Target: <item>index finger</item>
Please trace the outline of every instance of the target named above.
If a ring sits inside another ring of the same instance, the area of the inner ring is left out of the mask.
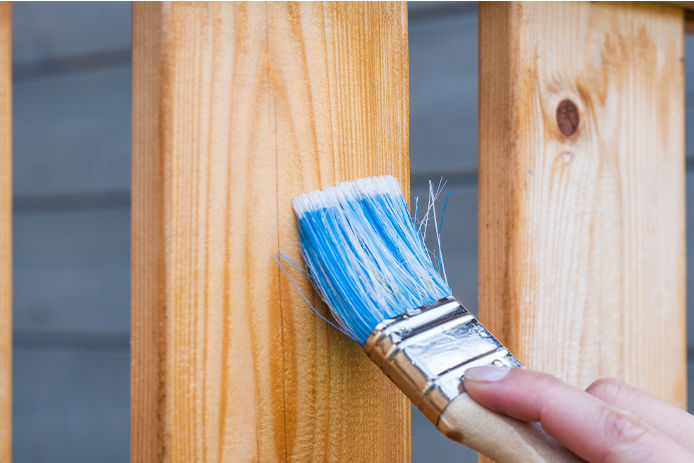
[[[479,367],[467,371],[464,380],[465,389],[471,397],[486,407],[524,421],[539,421],[546,432],[577,455],[589,461],[691,461],[692,455],[672,440],[631,413],[609,405],[584,391],[569,385],[550,375],[523,369],[513,369],[505,373],[494,367]]]
[[[611,405],[629,411],[668,436],[689,452],[694,452],[694,444],[692,437],[694,430],[694,416],[674,406],[616,379],[603,378],[594,382],[587,388],[586,392]]]

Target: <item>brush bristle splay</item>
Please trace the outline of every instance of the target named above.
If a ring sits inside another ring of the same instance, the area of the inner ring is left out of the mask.
[[[297,216],[302,255],[314,285],[328,306],[339,325],[351,338],[363,345],[371,332],[380,322],[450,295],[451,291],[447,283],[436,270],[408,212],[403,194],[396,179],[391,176],[360,179],[298,196],[293,199],[293,206]]]

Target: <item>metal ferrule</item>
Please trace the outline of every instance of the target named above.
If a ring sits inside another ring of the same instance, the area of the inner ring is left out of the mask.
[[[521,367],[521,363],[495,338],[454,297],[447,297],[435,303],[412,310],[397,317],[383,321],[372,331],[364,346],[365,352],[383,371],[436,426],[440,416],[451,401],[464,392],[462,377],[468,368],[487,365],[511,367]]]

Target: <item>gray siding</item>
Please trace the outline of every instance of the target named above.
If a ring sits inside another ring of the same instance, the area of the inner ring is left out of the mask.
[[[129,64],[112,66],[71,73],[62,73],[41,77],[18,79],[14,86],[14,141],[15,161],[13,190],[16,196],[29,195],[101,194],[114,191],[127,192],[130,186],[130,123],[131,73]]]
[[[18,334],[38,332],[128,334],[129,328],[129,244],[130,240],[129,211],[127,207],[84,210],[65,210],[53,212],[18,213],[14,221],[14,252],[15,256],[14,277],[14,328]]]
[[[14,117],[13,134],[14,225],[14,293],[13,450],[15,462],[56,462],[96,461],[108,463],[128,461],[129,451],[129,245],[130,123],[130,4],[126,3],[13,4]]]
[[[129,457],[129,355],[127,349],[89,349],[66,346],[36,347],[15,347],[14,396],[14,462],[127,462]]]
[[[53,67],[63,67],[70,71],[76,71],[78,67],[73,61],[69,67],[65,62],[72,59],[80,58],[79,62],[86,62],[91,57],[96,60],[97,56],[117,50],[129,51],[131,40],[131,17],[130,4],[123,2],[66,2],[56,6],[50,2],[36,2],[34,3],[13,5],[13,62],[19,66],[40,65],[44,68],[52,63]]]

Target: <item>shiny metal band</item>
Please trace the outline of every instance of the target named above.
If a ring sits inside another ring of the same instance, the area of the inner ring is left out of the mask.
[[[461,380],[464,373],[470,367],[489,365],[512,367],[522,366],[520,362],[495,338],[455,298],[449,297],[432,304],[412,310],[400,316],[383,321],[371,333],[364,346],[366,353],[429,419],[436,425],[441,414],[450,402],[464,391]]]

